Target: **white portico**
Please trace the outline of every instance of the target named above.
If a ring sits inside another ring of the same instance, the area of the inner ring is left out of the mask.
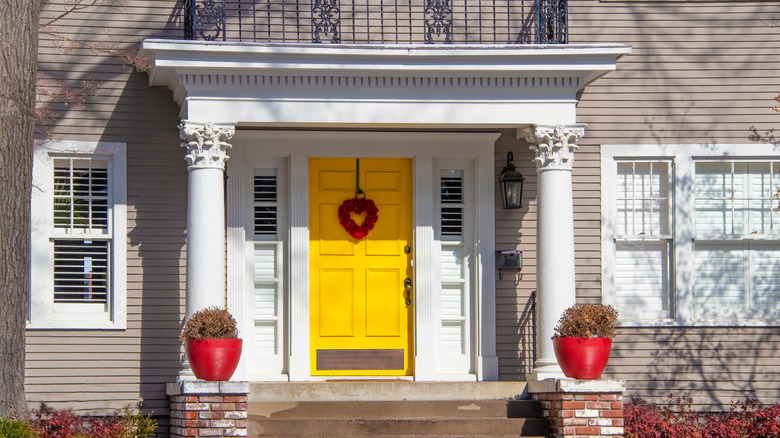
[[[488,129],[513,127],[531,142],[538,170],[538,358],[535,373],[539,379],[559,374],[550,339],[556,321],[563,309],[575,303],[571,166],[577,139],[584,135],[584,128],[576,123],[576,94],[591,81],[616,68],[616,60],[630,51],[626,45],[540,46],[354,46],[239,44],[146,40],[143,48],[152,58],[150,84],[169,86],[182,109],[180,130],[189,165],[187,283],[187,315],[205,306],[228,304],[256,346],[265,335],[275,344],[265,363],[278,363],[276,370],[253,370],[251,364],[261,361],[245,350],[239,377],[261,380],[313,380],[310,340],[309,164],[312,157],[409,159],[412,163],[413,259],[413,361],[412,377],[417,380],[497,380],[495,278],[495,135]],[[439,186],[444,177],[457,179],[472,201],[457,203],[466,222],[458,246],[441,238]],[[264,241],[251,231],[247,212],[252,207],[274,212],[274,225],[281,231]],[[445,353],[441,341],[454,326],[463,340],[463,367],[447,368],[458,361]],[[440,305],[446,293],[460,283],[462,318],[447,318]],[[276,183],[273,202],[258,201],[249,194],[252,179]],[[260,320],[247,310],[258,297],[274,300],[273,316]],[[449,254],[456,254],[465,273],[457,282],[443,277]],[[274,274],[268,277],[251,277],[259,253],[270,256]],[[230,154],[226,245],[225,240],[224,162]],[[482,132],[445,132],[467,128]],[[436,132],[406,132],[423,129]]]

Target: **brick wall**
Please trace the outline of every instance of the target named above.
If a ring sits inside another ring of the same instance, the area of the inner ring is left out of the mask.
[[[621,381],[587,381],[547,379],[541,382],[529,382],[529,391],[534,399],[540,401],[544,417],[547,419],[550,436],[557,438],[579,437],[622,437],[624,432],[623,413],[623,393],[625,389],[625,383]]]
[[[249,382],[215,382],[189,381],[167,384],[166,390],[170,398],[170,438],[197,437],[240,437],[247,436],[247,398],[249,391]]]

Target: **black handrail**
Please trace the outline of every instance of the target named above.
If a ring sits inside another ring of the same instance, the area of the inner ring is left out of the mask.
[[[480,44],[568,44],[567,13],[567,0],[496,0],[490,1],[456,0],[340,0],[184,0],[183,17],[185,40],[201,40],[336,43],[402,43],[450,44],[457,43]]]

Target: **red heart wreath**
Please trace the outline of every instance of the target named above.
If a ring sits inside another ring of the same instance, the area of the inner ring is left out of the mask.
[[[368,232],[373,229],[378,219],[378,209],[375,204],[370,198],[354,198],[345,200],[338,209],[338,217],[343,228],[353,237],[359,240],[367,236]],[[351,212],[359,215],[364,213],[365,211],[366,215],[361,225],[358,225],[351,216]]]

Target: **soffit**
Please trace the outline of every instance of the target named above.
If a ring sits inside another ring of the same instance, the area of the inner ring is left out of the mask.
[[[353,45],[232,43],[162,40],[145,40],[142,48],[151,61],[149,83],[153,86],[168,86],[180,106],[182,118],[263,126],[394,125],[516,126],[527,123],[575,123],[577,93],[593,80],[614,69],[618,58],[630,52],[629,46],[616,44],[564,45]]]

